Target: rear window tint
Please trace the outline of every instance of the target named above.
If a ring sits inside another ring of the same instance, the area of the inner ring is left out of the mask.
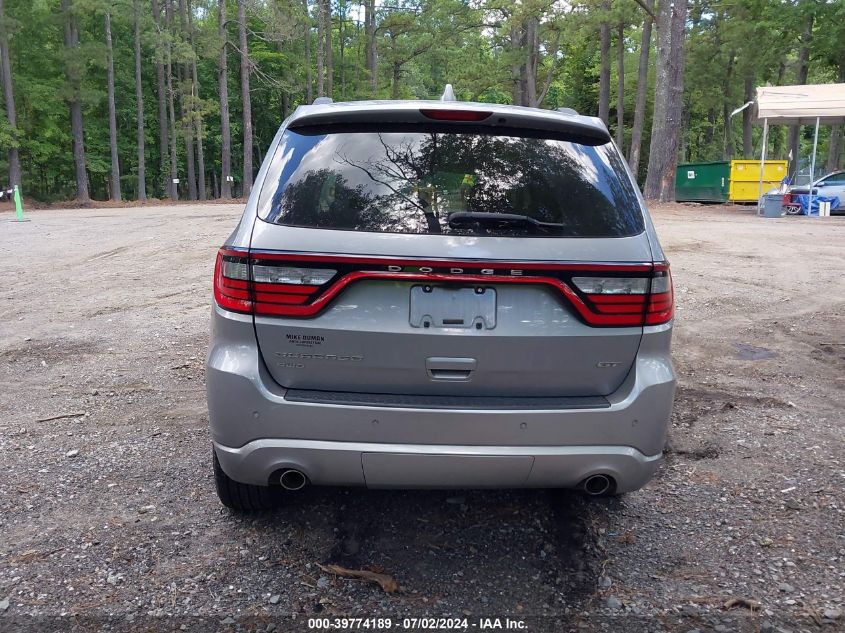
[[[259,217],[270,222],[290,226],[353,231],[510,237],[623,237],[643,232],[643,219],[637,195],[613,144],[594,145],[565,138],[531,135],[523,131],[494,132],[418,125],[386,128],[303,128],[286,131],[276,152],[259,198]]]

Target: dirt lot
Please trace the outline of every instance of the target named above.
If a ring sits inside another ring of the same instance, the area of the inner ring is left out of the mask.
[[[240,215],[237,205],[34,211],[25,224],[0,215],[0,533],[0,630],[100,629],[111,616],[114,629],[261,630],[307,630],[309,616],[469,616],[470,630],[480,630],[478,617],[508,616],[526,621],[527,630],[810,631],[845,629],[845,238],[845,218],[762,220],[743,208],[667,207],[654,211],[655,222],[673,266],[677,299],[675,352],[680,387],[664,466],[647,489],[614,500],[584,500],[579,495],[544,491],[395,492],[321,489],[292,497],[287,508],[245,519],[220,508],[213,489],[203,381],[213,255]],[[376,585],[328,576],[317,565],[329,563],[381,570],[397,579],[401,591],[387,595]]]

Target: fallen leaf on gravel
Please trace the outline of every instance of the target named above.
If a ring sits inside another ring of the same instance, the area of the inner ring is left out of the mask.
[[[354,570],[345,568],[341,566],[332,564],[328,565],[322,565],[318,563],[317,566],[322,570],[328,573],[341,577],[361,579],[379,584],[385,593],[394,593],[399,589],[398,584],[393,577],[385,574],[377,573],[365,570]]]
[[[751,599],[745,598],[732,598],[724,603],[724,609],[728,610],[737,607],[741,607],[746,608],[753,612],[759,610],[761,607],[761,603]]]

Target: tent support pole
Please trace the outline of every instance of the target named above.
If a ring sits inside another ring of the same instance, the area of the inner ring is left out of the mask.
[[[760,166],[759,175],[758,206],[758,216],[762,211],[763,205],[762,201],[763,197],[763,184],[764,172],[767,149],[768,123],[768,119],[764,118],[764,123],[762,139],[762,145]]]
[[[810,172],[811,171],[810,179],[807,214],[810,215],[812,210],[813,192],[813,188],[815,176],[815,168],[817,148],[818,136],[820,120],[818,116],[816,119],[813,149]]]

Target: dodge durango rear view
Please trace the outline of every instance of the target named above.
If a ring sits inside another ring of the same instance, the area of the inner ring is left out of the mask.
[[[670,356],[673,303],[671,272],[635,183],[603,123],[593,117],[531,108],[447,101],[385,101],[302,105],[281,127],[265,159],[242,218],[216,256],[211,344],[206,369],[216,485],[222,503],[239,511],[273,507],[285,492],[313,485],[412,488],[550,487],[580,489],[591,495],[620,494],[643,487],[659,464],[674,396],[675,379]]]

